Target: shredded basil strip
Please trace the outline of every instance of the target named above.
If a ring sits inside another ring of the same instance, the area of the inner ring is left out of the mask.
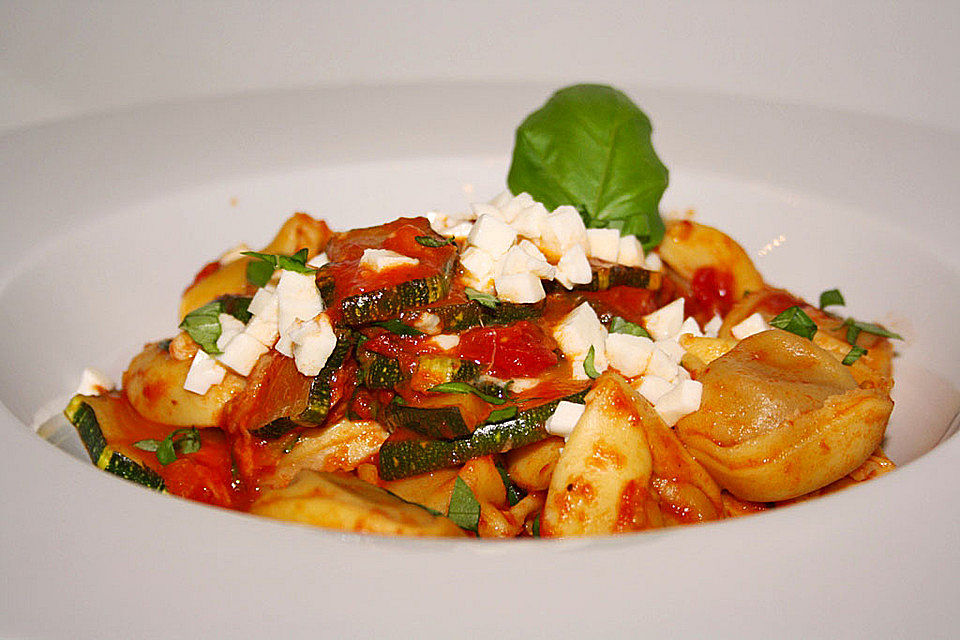
[[[824,309],[828,306],[845,306],[845,301],[841,293],[838,289],[831,289],[821,292],[819,300],[819,309]]]
[[[868,353],[867,349],[865,349],[854,344],[842,361],[842,364],[848,366],[854,364],[859,358]]]
[[[247,264],[246,273],[248,281],[258,287],[266,286],[276,269],[281,269],[306,274],[316,273],[316,269],[306,265],[308,251],[305,247],[290,256],[279,254],[267,254],[250,251],[241,254],[255,259]]]
[[[609,329],[609,333],[618,333],[650,338],[650,334],[640,325],[630,322],[619,316],[615,316],[612,320]]]
[[[817,326],[811,318],[798,306],[792,306],[770,320],[769,324],[775,327],[795,334],[808,339],[812,339],[817,330]]]
[[[425,335],[424,332],[403,323],[397,319],[391,319],[385,321],[372,323],[373,325],[383,328],[397,335],[406,336],[416,336]]]
[[[492,309],[496,307],[499,301],[496,297],[490,294],[467,287],[465,289],[465,293],[468,300],[475,301],[482,305]]]
[[[415,241],[421,245],[432,248],[436,248],[455,243],[452,238],[446,239],[439,239],[435,237],[422,235],[424,236],[416,236]]]
[[[480,514],[480,503],[470,488],[461,477],[457,476],[448,508],[447,517],[462,528],[477,533]]]
[[[159,462],[165,466],[177,460],[177,453],[188,454],[199,451],[201,444],[199,431],[195,426],[173,430],[164,440],[148,439],[135,442],[133,446],[145,451],[154,452]]]
[[[248,310],[251,298],[242,296],[223,296],[222,298],[212,301],[188,313],[178,327],[184,330],[205,352],[211,355],[217,355],[222,353],[217,347],[216,343],[222,332],[218,314],[226,313],[245,323],[252,317]]]
[[[847,340],[849,344],[854,345],[860,333],[863,332],[879,336],[894,339],[903,340],[902,336],[898,334],[885,329],[875,324],[857,321],[852,318],[845,319],[844,326],[847,326]]]
[[[491,404],[500,405],[505,404],[506,400],[492,395],[487,394],[464,382],[447,382],[430,388],[429,391],[447,393],[472,394]]]
[[[595,350],[593,344],[588,351],[583,364],[585,373],[592,379],[599,378],[600,374],[595,367]]]
[[[508,502],[510,506],[516,505],[522,497],[519,490],[517,488],[512,482],[505,468],[497,464],[496,468],[501,478],[505,488]]]
[[[537,537],[537,538],[541,537],[540,528],[540,519],[541,515],[539,512],[533,521],[532,526],[532,533],[533,537]]]
[[[505,421],[514,418],[518,411],[517,406],[514,405],[491,411],[486,421],[487,424],[493,424]]]

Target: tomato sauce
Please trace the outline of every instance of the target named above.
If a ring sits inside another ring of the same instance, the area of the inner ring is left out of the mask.
[[[509,326],[485,328],[480,327],[469,330],[461,334],[458,354],[460,358],[473,361],[486,367],[489,374],[501,378],[508,379],[516,377],[535,377],[556,364],[559,358],[554,350],[556,346],[555,341],[538,326],[528,321],[521,321]]]
[[[686,314],[708,319],[717,314],[726,317],[735,302],[733,284],[733,276],[731,272],[710,267],[702,267],[696,270],[691,280],[691,295],[690,306]]]

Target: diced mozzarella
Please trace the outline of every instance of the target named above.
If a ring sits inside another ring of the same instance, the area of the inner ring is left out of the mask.
[[[79,395],[92,396],[100,395],[104,392],[114,389],[115,385],[113,381],[105,374],[99,370],[94,368],[85,368],[81,375],[81,381],[75,393]]]
[[[662,261],[659,255],[655,253],[651,253],[645,257],[642,266],[647,270],[657,272],[662,271],[663,268]]]
[[[439,334],[441,335],[436,335],[428,340],[433,343],[441,349],[445,351],[449,351],[457,347],[460,341],[460,337],[455,334]]]
[[[221,313],[218,316],[221,329],[221,333],[216,342],[217,349],[222,352],[232,340],[244,330],[244,323],[229,314]]]
[[[464,239],[468,237],[473,227],[473,223],[465,221],[448,228],[442,235],[460,240]]]
[[[476,221],[467,239],[468,244],[483,250],[496,259],[504,255],[515,242],[517,235],[516,231],[510,226],[497,217],[490,215],[482,215]]]
[[[592,272],[591,267],[583,247],[579,245],[574,245],[565,251],[563,255],[557,264],[557,270],[556,279],[568,289],[572,289],[574,284],[586,284],[590,282],[592,278]]]
[[[495,260],[489,253],[476,247],[468,247],[460,254],[460,263],[464,271],[464,280],[466,285],[483,292],[492,293],[493,289],[495,270]]]
[[[704,333],[706,337],[717,337],[719,330],[722,325],[722,318],[718,315],[715,314],[707,323],[704,327]]]
[[[329,263],[329,258],[325,252],[321,252],[309,260],[306,265],[313,268],[319,268]]]
[[[572,247],[578,245],[586,250],[587,244],[586,228],[580,215],[576,208],[568,205],[564,205],[559,207],[547,217],[547,222],[540,240],[540,249],[550,258],[557,259]]]
[[[702,395],[702,383],[692,380],[684,380],[662,395],[654,404],[656,411],[668,426],[674,426],[679,419],[698,410],[700,406]]]
[[[522,192],[508,201],[504,205],[500,207],[500,217],[509,223],[514,222],[520,212],[527,207],[536,204],[533,198],[527,192]]]
[[[419,264],[419,260],[390,250],[382,249],[365,249],[358,266],[365,268],[375,272],[379,272],[398,267],[407,266],[414,266]]]
[[[552,435],[568,438],[581,418],[585,411],[585,405],[561,400],[553,414],[545,421],[545,430]]]
[[[642,374],[646,369],[654,348],[654,342],[646,337],[615,333],[609,333],[606,338],[605,343],[606,355],[610,365],[627,377],[634,377]]]
[[[573,376],[578,379],[587,379],[583,364],[591,346],[594,348],[594,366],[598,372],[604,371],[608,366],[605,345],[607,330],[600,322],[595,313],[588,303],[583,303],[567,315],[554,329],[554,336],[565,356],[573,362]]]
[[[531,272],[518,273],[502,275],[495,278],[495,287],[498,298],[507,302],[520,303],[531,303],[538,302],[546,297],[544,289],[539,278]]]
[[[541,238],[547,226],[548,212],[542,204],[538,203],[534,203],[519,211],[519,212],[510,224],[519,235],[529,239],[538,240]]]
[[[679,364],[685,352],[685,351],[675,339],[665,339],[663,340],[658,340],[654,342],[655,348],[661,350],[669,357],[672,362]]]
[[[421,312],[412,323],[413,327],[422,332],[429,335],[434,335],[439,334],[442,329],[441,321],[439,316],[430,312]]]
[[[260,288],[254,295],[248,307],[248,311],[255,316],[262,316],[268,319],[278,320],[278,297],[275,292],[265,288]]]
[[[337,339],[332,326],[326,314],[321,314],[309,322],[305,323],[292,335],[293,343],[293,354],[297,368],[304,376],[316,376],[323,367],[336,345]]]
[[[619,237],[618,252],[616,262],[625,266],[636,267],[640,267],[644,266],[644,255],[642,245],[634,234],[629,234]]]
[[[741,340],[760,332],[768,330],[771,328],[759,313],[755,313],[731,328],[731,333],[736,339]]]
[[[273,347],[276,351],[288,357],[293,357],[293,342],[288,330],[284,332],[281,332],[276,342]],[[296,320],[296,324],[288,328],[291,330],[301,322]]]
[[[198,350],[193,359],[184,382],[183,388],[188,391],[202,395],[206,394],[210,387],[221,383],[227,370],[204,351]]]
[[[591,257],[613,263],[617,263],[618,259],[620,242],[620,234],[618,229],[587,229],[586,231],[589,247],[589,254]]]
[[[466,213],[449,214],[444,212],[430,211],[425,214],[433,229],[442,235],[449,235],[449,230],[465,222],[468,222],[474,219],[473,213]]]
[[[310,320],[324,310],[323,302],[316,286],[314,274],[303,274],[282,269],[277,289],[278,301],[278,323],[282,339],[288,327],[298,320]]]
[[[242,254],[251,250],[245,243],[241,243],[223,253],[219,259],[220,266],[224,266],[245,257]]]
[[[501,218],[500,208],[488,203],[470,203],[471,210],[475,218],[479,218],[483,215],[488,215]]]
[[[522,393],[534,388],[540,384],[540,380],[537,378],[515,378],[510,381],[510,391],[513,393]]]
[[[647,374],[657,376],[672,381],[676,379],[680,368],[678,364],[672,357],[659,347],[655,346],[651,354],[646,371]]]
[[[700,327],[695,318],[692,316],[683,321],[678,334],[690,334],[697,337],[703,337],[703,333],[700,328]]]
[[[679,298],[654,312],[643,317],[644,325],[647,330],[655,340],[666,339],[672,338],[678,334],[682,325],[684,318],[684,298]]]
[[[218,361],[242,376],[247,376],[257,361],[269,348],[248,333],[244,332],[233,338],[226,347],[221,355],[217,356]]]
[[[674,385],[670,380],[654,375],[646,375],[641,379],[639,384],[634,386],[638,393],[648,400],[651,404],[655,404],[661,397],[672,389]]]
[[[272,347],[279,337],[279,328],[276,313],[272,318],[265,314],[263,315],[254,315],[247,324],[244,330],[244,334],[249,336],[267,348]]]
[[[497,195],[489,201],[489,204],[497,208],[497,209],[501,209],[509,202],[514,198],[509,190],[504,190]]]
[[[497,264],[497,271],[500,276],[523,273],[530,273],[538,277],[552,279],[556,273],[556,268],[551,265],[544,259],[535,257],[519,245],[511,248]],[[523,240],[529,245],[539,254],[538,250],[529,241]]]

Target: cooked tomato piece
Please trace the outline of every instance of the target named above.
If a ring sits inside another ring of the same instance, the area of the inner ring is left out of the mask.
[[[528,321],[522,321],[508,327],[474,328],[462,334],[459,345],[459,357],[487,366],[491,375],[504,378],[521,377],[534,377],[558,363],[558,356],[553,350],[553,341],[539,327]]]
[[[708,318],[715,314],[725,316],[730,310],[734,304],[733,281],[732,273],[711,267],[703,267],[696,270],[691,281],[691,292],[696,309],[690,310],[690,314],[698,311],[704,316]]]

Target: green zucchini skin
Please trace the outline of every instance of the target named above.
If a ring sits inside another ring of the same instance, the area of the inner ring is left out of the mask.
[[[475,327],[501,326],[511,324],[518,321],[537,318],[542,316],[545,308],[545,303],[541,302],[529,304],[498,302],[494,308],[487,307],[475,301],[407,311],[401,314],[400,319],[408,324],[412,324],[421,313],[429,312],[439,316],[443,332],[457,333]]]
[[[419,360],[417,367],[417,372],[426,375],[437,384],[449,382],[471,382],[476,380],[482,371],[480,365],[472,361],[441,355],[422,355]]]
[[[395,358],[376,353],[366,352],[363,357],[364,361],[362,371],[362,384],[369,389],[391,389],[402,380],[402,375],[399,361]]]
[[[274,440],[303,426],[297,422],[289,418],[279,418],[261,427],[250,432],[252,435],[267,440]]]
[[[306,409],[295,419],[313,425],[319,425],[325,420],[331,408],[332,400],[332,382],[335,375],[341,368],[352,351],[357,339],[357,333],[351,330],[340,330],[338,334],[338,339],[333,351],[320,371],[311,384]]]
[[[560,400],[555,400],[519,413],[511,419],[498,423],[481,425],[470,437],[451,441],[433,440],[388,440],[381,446],[378,463],[380,477],[385,480],[395,480],[436,470],[461,465],[471,459],[497,453],[501,453],[539,441],[549,436],[544,427],[545,422],[556,410]],[[582,403],[585,391],[563,399],[569,401]]]
[[[658,272],[654,272],[638,267],[629,267],[621,265],[610,265],[598,266],[594,265],[591,283],[574,285],[572,291],[603,291],[616,286],[626,286],[644,289],[659,289],[662,282],[662,275]],[[566,290],[558,281],[548,281],[543,283],[548,292],[561,292]]]
[[[72,398],[63,414],[76,429],[93,463],[101,469],[130,481],[158,491],[163,491],[165,487],[163,478],[153,470],[136,462],[127,456],[111,448],[104,437],[94,410],[79,394]]]
[[[439,407],[432,407],[428,408],[396,404],[390,404],[384,410],[382,419],[390,431],[404,428],[434,439],[451,439],[469,436],[470,432],[457,406]]]

